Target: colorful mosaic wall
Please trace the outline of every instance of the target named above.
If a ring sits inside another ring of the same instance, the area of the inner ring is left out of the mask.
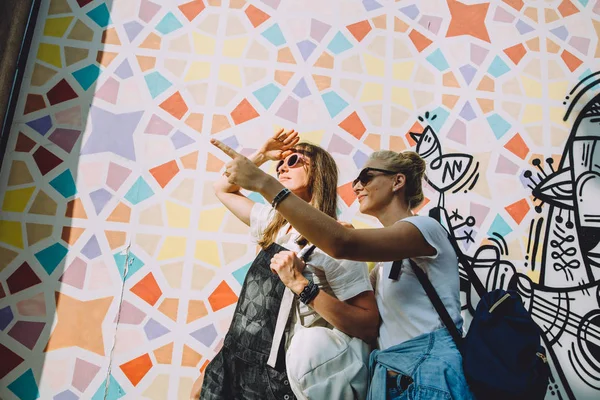
[[[193,381],[219,348],[255,247],[249,242],[248,229],[223,208],[211,189],[226,159],[207,143],[212,135],[248,155],[279,126],[297,128],[305,139],[322,145],[334,155],[340,168],[340,217],[358,227],[375,226],[374,220],[360,216],[349,184],[370,152],[381,148],[399,150],[415,147],[416,134],[428,129],[441,144],[440,153],[471,155],[471,162],[457,155],[453,162],[477,165],[477,173],[431,172],[424,211],[439,203],[474,217],[475,224],[463,246],[471,253],[496,232],[506,241],[502,256],[537,282],[541,272],[527,269],[528,235],[539,201],[533,197],[525,174],[535,158],[549,157],[559,162],[573,123],[563,121],[565,96],[584,77],[600,69],[600,0],[419,1],[361,0],[44,0],[0,178],[0,396],[4,399],[187,399]],[[592,393],[589,382],[552,359],[555,377],[548,398],[571,398]],[[464,178],[472,181],[443,196],[437,195]],[[583,299],[597,309],[596,297]]]

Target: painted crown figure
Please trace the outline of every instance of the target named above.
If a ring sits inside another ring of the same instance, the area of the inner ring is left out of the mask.
[[[533,159],[534,172],[526,170],[523,175],[537,203],[535,210],[541,215],[531,221],[527,247],[528,255],[524,264],[526,271],[520,271],[509,261],[500,259],[508,250],[504,238],[496,232],[490,240],[493,244],[485,244],[476,249],[473,256],[467,256],[488,291],[500,288],[517,290],[533,318],[542,330],[552,369],[552,376],[547,398],[570,399],[598,398],[600,389],[600,205],[600,93],[600,71],[583,79],[566,98],[571,101],[563,120],[566,120],[580,107],[557,166],[553,158],[546,158],[544,168],[542,159]],[[473,242],[472,231],[464,230],[476,223],[472,216],[465,217],[444,208],[444,198],[467,174],[470,168],[473,172],[459,189],[471,182],[471,189],[477,182],[477,165],[473,166],[473,157],[466,154],[443,154],[441,143],[431,126],[426,126],[421,134],[410,133],[416,142],[416,151],[428,161],[427,181],[439,194],[438,206],[429,213],[444,224],[454,242]],[[472,312],[478,300],[467,279],[465,273],[461,273],[461,290],[465,292],[466,303],[462,307]]]

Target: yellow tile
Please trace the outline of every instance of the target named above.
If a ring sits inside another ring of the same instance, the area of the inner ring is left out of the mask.
[[[521,76],[521,81],[527,97],[536,98],[542,98],[542,87],[541,83],[535,80],[528,78],[525,76]]]
[[[41,43],[38,48],[37,58],[42,61],[60,68],[62,67],[61,52],[60,46],[52,44]]]
[[[229,57],[237,59],[241,59],[248,43],[248,37],[242,37],[238,38],[233,39],[225,40],[223,47],[223,54],[225,57]]]
[[[400,105],[410,110],[413,110],[413,105],[410,91],[407,88],[393,87],[392,92],[391,98],[393,103]]]
[[[384,60],[370,55],[371,54],[364,53],[363,56],[366,68],[368,74],[374,76],[379,76],[383,77],[385,74],[385,64]]]
[[[10,190],[6,191],[2,207],[2,211],[13,212],[24,212],[27,205],[36,187],[29,187],[29,188]]]
[[[63,17],[59,18],[53,18],[47,19],[44,29],[44,36],[58,37],[60,38],[64,36],[73,20],[73,17]]]
[[[363,88],[362,94],[360,100],[362,102],[381,101],[383,98],[383,85],[374,83],[366,83]]]
[[[184,257],[185,255],[187,241],[185,237],[168,236],[165,240],[158,255],[157,259],[160,261],[176,258]]]
[[[215,39],[209,36],[200,34],[196,32],[193,33],[194,53],[202,55],[213,55],[215,52]]]
[[[411,79],[412,73],[414,69],[414,61],[409,61],[405,62],[394,63],[392,67],[392,73],[393,79],[397,80],[408,81]]]
[[[564,101],[565,97],[568,95],[571,84],[567,81],[559,81],[561,82],[548,83],[548,90],[549,92],[548,97],[553,100]]]
[[[525,124],[542,121],[543,116],[543,111],[542,106],[538,105],[529,104],[525,106],[521,123]]]
[[[220,261],[218,245],[215,241],[201,240],[197,240],[196,243],[195,253],[194,255],[195,259],[199,260],[217,267],[221,267],[221,261]]]
[[[210,75],[210,71],[211,65],[209,62],[193,62],[190,66],[188,72],[184,78],[186,82],[208,79]]]
[[[173,202],[167,201],[165,203],[167,215],[167,223],[169,227],[176,228],[185,228],[189,227],[189,225],[191,214],[191,210],[188,208],[180,205]]]
[[[23,249],[23,238],[22,227],[21,223],[16,221],[12,221],[0,220],[0,242],[2,242],[18,248]]]
[[[227,210],[223,207],[215,209],[211,209],[203,211],[200,214],[198,229],[203,231],[216,232],[218,231],[223,221],[225,214]]]
[[[234,65],[221,65],[219,69],[219,80],[241,88],[242,86],[242,79],[240,70],[238,66]]]

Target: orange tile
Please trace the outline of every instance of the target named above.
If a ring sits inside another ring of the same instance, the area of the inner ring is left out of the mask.
[[[174,321],[177,321],[178,308],[179,304],[179,300],[175,298],[167,298],[162,301],[163,302],[159,305],[158,310],[168,317]]]
[[[430,45],[431,45],[432,41],[419,32],[415,30],[413,30],[409,33],[409,37],[417,50],[421,52],[425,49]]]
[[[384,14],[373,18],[372,21],[375,28],[382,29],[386,29],[387,25],[387,14]]]
[[[355,111],[351,114],[339,124],[340,127],[358,139],[362,137],[366,131],[366,127],[365,127],[357,113]]]
[[[162,292],[152,273],[150,272],[129,290],[151,305],[154,306],[161,296]]]
[[[143,72],[154,68],[156,64],[156,59],[155,57],[145,56],[138,56],[140,55],[136,56],[136,57],[141,70]]]
[[[331,87],[331,77],[322,75],[312,75],[314,81],[319,91],[322,91]]]
[[[105,235],[110,246],[111,250],[113,250],[124,245],[126,242],[127,236],[126,232],[120,231],[105,231]]]
[[[176,176],[179,171],[176,161],[173,160],[153,168],[149,172],[155,179],[159,185],[163,188]]]
[[[528,147],[519,133],[517,133],[506,143],[504,147],[511,152],[520,158],[524,160],[529,152],[530,149]]]
[[[460,85],[457,80],[455,76],[452,72],[448,72],[443,75],[443,86],[448,87],[460,87]]]
[[[360,42],[367,36],[372,29],[371,25],[368,20],[364,20],[347,26],[347,28],[357,41]]]
[[[215,114],[217,115],[213,115],[212,125],[211,130],[211,134],[215,134],[231,127],[231,125],[229,121],[227,116],[223,115]]]
[[[66,208],[65,216],[69,218],[74,218],[87,219],[87,215],[83,204],[80,198],[76,198],[76,199],[69,201]]]
[[[246,16],[255,28],[262,24],[270,18],[270,15],[259,9],[253,5],[249,5],[245,12]]]
[[[291,51],[288,47],[284,47],[278,51],[278,55],[277,60],[279,62],[285,63],[296,64],[295,59]]]
[[[477,98],[477,101],[484,114],[486,114],[494,110],[495,109],[494,104],[494,100],[491,99]]]
[[[191,113],[185,122],[188,126],[200,133],[202,132],[203,122],[203,114],[197,113]]]
[[[562,54],[561,52],[561,57],[571,72],[574,72],[582,63],[582,61],[578,58],[566,50],[563,50]]]
[[[510,58],[515,65],[518,65],[521,60],[525,55],[527,51],[523,45],[523,44],[520,43],[516,45],[505,49],[504,51],[506,55]]]
[[[283,86],[287,85],[287,84],[291,78],[294,74],[294,72],[290,71],[276,70],[274,74],[274,78],[276,82],[277,82]]]
[[[190,300],[188,307],[188,313],[186,323],[189,323],[196,320],[204,317],[209,314],[205,304],[203,300]]]
[[[62,227],[62,232],[61,236],[62,240],[69,244],[70,245],[74,245],[85,230],[84,228],[80,228],[67,226]]]
[[[495,84],[493,79],[486,75],[484,75],[477,88],[478,90],[485,91],[493,92],[495,89]]]
[[[202,356],[198,353],[186,345],[184,345],[181,366],[188,367],[195,367],[198,365],[202,358]]]
[[[237,302],[238,297],[237,296],[225,281],[222,281],[218,286],[208,298],[208,300],[213,310],[213,311],[217,311],[233,304]]]
[[[151,32],[147,37],[139,46],[140,48],[144,48],[158,50],[161,48],[161,38],[157,35],[155,33]]]
[[[230,8],[235,9],[241,9],[246,4],[246,0],[230,0],[229,5]]]
[[[399,136],[391,136],[389,139],[389,150],[397,152],[401,152],[407,149],[406,143],[403,137]]]
[[[185,169],[194,170],[198,169],[197,168],[198,156],[198,150],[193,152],[181,157],[180,160],[182,164]]]
[[[170,343],[157,349],[153,352],[157,361],[157,363],[162,364],[166,364],[168,365],[172,363],[173,343]]]
[[[125,203],[120,202],[109,216],[106,221],[119,222],[128,223],[130,220],[131,212],[131,208],[124,204]]]
[[[524,6],[524,2],[521,0],[504,0],[504,2],[516,10],[520,11],[523,7]]]
[[[538,12],[537,8],[531,7],[529,7],[525,9],[524,15],[525,15],[531,19],[536,22],[538,22]]]
[[[259,116],[257,112],[252,106],[247,99],[243,99],[230,114],[235,125],[238,125],[247,121],[255,118]]]
[[[119,53],[100,51],[98,51],[96,59],[96,61],[100,64],[105,67],[108,67],[117,56],[118,54]]]
[[[102,35],[102,43],[104,44],[121,45],[121,42],[115,28],[109,28],[104,31]]]
[[[397,17],[394,17],[394,31],[403,33],[407,31],[409,27],[409,25]]]
[[[375,151],[376,151],[380,150],[381,146],[381,135],[375,134],[369,134],[366,138],[364,142],[365,144]]]
[[[442,103],[445,107],[449,109],[453,109],[455,105],[459,98],[459,96],[453,95],[443,94],[442,97]]]
[[[319,58],[317,60],[314,65],[316,67],[326,68],[331,69],[334,67],[334,57],[330,54],[326,52],[323,52]]]
[[[522,199],[504,208],[507,212],[515,221],[518,225],[522,222],[524,218],[530,210],[530,206],[526,199]]]
[[[563,0],[559,6],[558,5],[558,9],[560,13],[563,17],[566,17],[574,14],[579,12],[579,9],[569,0]]]
[[[546,38],[546,47],[548,52],[556,54],[557,53],[560,51],[561,47],[549,38]]]
[[[339,196],[341,197],[345,204],[349,207],[356,199],[356,195],[353,190],[352,187],[352,182],[349,182],[339,187],[337,191]]]
[[[539,37],[535,37],[527,41],[526,42],[528,48],[532,51],[539,51],[540,49],[540,44]]]
[[[194,20],[205,8],[203,1],[199,0],[195,0],[181,5],[180,4],[179,8],[183,15],[190,21]]]
[[[212,154],[208,153],[206,168],[207,172],[219,172],[225,164],[225,162],[221,160]]]
[[[152,361],[147,353],[139,357],[119,366],[125,375],[135,387],[140,382],[153,366]]]
[[[161,104],[160,107],[167,112],[177,119],[181,120],[183,116],[187,113],[188,107],[180,93],[176,92]]]

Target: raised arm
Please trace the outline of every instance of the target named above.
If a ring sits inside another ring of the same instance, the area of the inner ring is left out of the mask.
[[[254,202],[246,197],[240,192],[241,187],[229,182],[226,176],[221,176],[213,185],[214,190],[217,197],[225,207],[231,211],[236,217],[249,226],[250,224],[250,215]],[[291,152],[290,150],[299,140],[298,133],[292,130],[288,131],[280,129],[270,138],[266,141],[267,142],[248,159],[257,167],[270,160],[278,160],[285,157]]]

